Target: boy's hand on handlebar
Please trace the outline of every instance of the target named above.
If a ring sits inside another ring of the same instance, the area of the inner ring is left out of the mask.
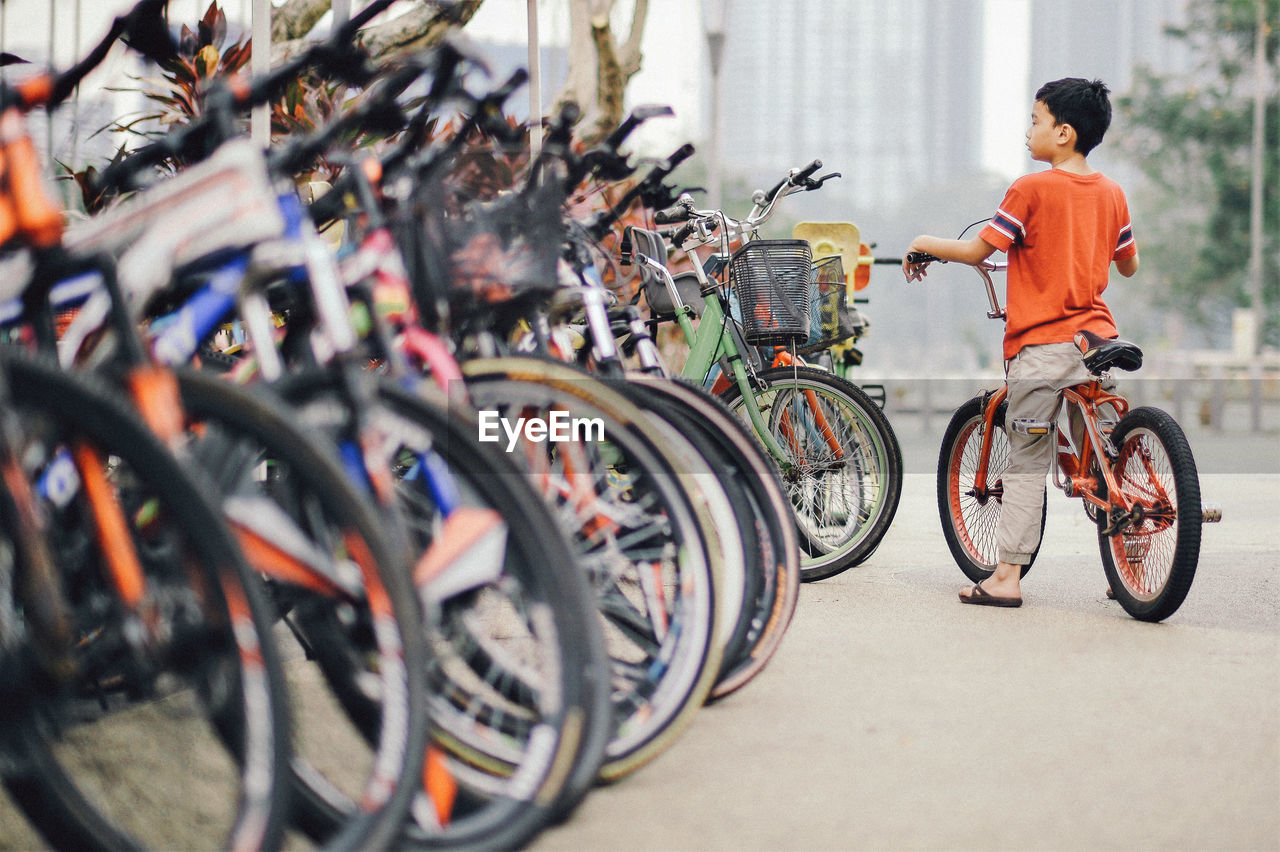
[[[902,267],[907,281],[923,280],[927,274],[927,268],[930,263],[939,260],[935,256],[921,251],[909,250],[903,258]]]

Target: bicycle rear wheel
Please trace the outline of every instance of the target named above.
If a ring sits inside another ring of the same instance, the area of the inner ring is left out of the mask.
[[[197,844],[244,848],[275,848],[282,840],[288,797],[289,724],[281,663],[270,632],[270,608],[222,519],[210,490],[175,460],[136,416],[77,377],[9,352],[0,355],[25,432],[22,459],[46,507],[48,544],[63,574],[76,635],[75,672],[5,684],[7,721],[0,728],[9,760],[4,762],[5,786],[41,833],[56,847],[81,849],[178,848]]]
[[[806,367],[782,367],[761,371],[755,398],[771,432],[786,454],[781,473],[794,513],[802,553],[801,578],[806,582],[832,577],[864,561],[875,551],[891,524],[900,499],[903,475],[901,453],[894,431],[879,407],[857,386],[822,371]],[[721,396],[728,406],[746,420],[740,389],[734,384]]]
[[[1125,518],[1099,512],[1099,542],[1104,569],[1117,601],[1135,619],[1156,622],[1169,617],[1181,606],[1192,584],[1198,564],[1202,522],[1200,490],[1196,465],[1184,433],[1170,414],[1155,408],[1142,407],[1131,410],[1116,426],[1111,437],[1118,454],[1111,467],[1123,496],[1134,504],[1134,512]]]
[[[997,534],[1003,494],[1002,477],[1009,464],[1010,445],[1005,428],[1006,403],[1001,403],[995,413],[986,475],[987,489],[979,494],[974,486],[980,463],[985,424],[985,397],[980,395],[963,403],[953,415],[944,434],[937,471],[937,503],[945,540],[957,564],[970,580],[977,583],[992,575],[998,562]],[[1039,549],[1038,544],[1030,562],[1022,567],[1021,577],[1029,571]],[[1040,525],[1042,537],[1046,519],[1047,506],[1043,504]]]

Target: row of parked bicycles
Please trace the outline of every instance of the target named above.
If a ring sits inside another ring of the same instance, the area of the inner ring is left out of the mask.
[[[0,238],[5,250],[0,312],[0,767],[9,796],[51,846],[80,849],[189,847],[277,848],[295,838],[329,848],[517,848],[572,811],[594,785],[623,779],[674,743],[702,705],[736,693],[769,664],[795,611],[800,580],[829,576],[867,558],[891,523],[901,486],[901,454],[881,408],[851,382],[803,364],[794,344],[848,341],[850,310],[813,325],[792,306],[814,293],[843,307],[844,273],[827,269],[820,288],[809,242],[759,240],[756,232],[788,195],[821,187],[817,161],[784,177],[743,220],[696,207],[664,181],[693,148],[644,168],[619,150],[635,127],[667,109],[639,108],[602,143],[586,148],[572,137],[576,110],[565,106],[513,188],[481,199],[457,184],[459,155],[477,139],[522,145],[501,110],[524,76],[477,87],[479,59],[452,42],[379,68],[359,49],[357,30],[391,4],[380,0],[268,75],[216,80],[198,118],[105,167],[91,189],[114,203],[73,224],[45,188],[24,116],[62,101],[118,39],[159,59],[168,39],[161,0],[142,0],[81,63],[0,90]],[[304,68],[362,91],[340,118],[261,151],[237,132],[250,108],[270,102]],[[293,178],[320,155],[343,167],[330,192],[304,201]],[[676,321],[691,350],[681,375],[668,371],[656,332],[661,321]],[[566,203],[585,186],[609,186],[612,200],[584,214]],[[671,275],[665,241],[687,253],[691,278]],[[352,131],[376,129],[386,138],[377,148],[350,149]],[[456,133],[433,133],[442,114],[456,116]]]
[[[873,261],[847,226],[811,224],[780,240],[759,235],[786,197],[824,185],[817,160],[755,195],[745,218],[700,208],[666,181],[693,148],[643,166],[620,150],[635,127],[670,110],[640,107],[598,145],[574,140],[574,106],[551,119],[543,145],[502,192],[480,194],[458,177],[475,144],[528,148],[501,111],[524,75],[493,85],[476,72],[483,62],[453,42],[378,68],[359,47],[358,30],[392,3],[380,0],[264,77],[217,79],[191,122],[114,161],[92,179],[92,194],[116,200],[72,225],[45,189],[24,115],[59,104],[119,39],[159,60],[168,48],[163,0],[142,0],[79,65],[0,89],[0,340],[0,769],[9,795],[51,846],[81,849],[217,846],[251,850],[304,842],[330,848],[518,848],[570,813],[595,785],[621,780],[671,746],[705,704],[735,694],[769,665],[795,612],[801,582],[829,577],[867,560],[894,520],[902,484],[901,452],[877,390],[848,380],[866,320],[850,303],[851,275]],[[1179,606],[1194,572],[1200,518],[1177,508],[1198,503],[1193,463],[1166,422],[1101,391],[1078,400],[1096,425],[1058,474],[1092,511],[1116,598],[1136,617],[1159,620]],[[999,397],[962,407],[943,444],[938,502],[949,545],[970,577],[988,574],[1004,444]],[[250,108],[269,103],[304,69],[361,91],[330,123],[260,151],[237,132]],[[342,168],[327,194],[299,193],[296,177],[319,157]],[[1130,349],[1100,343],[1091,364],[1131,366]],[[355,132],[377,133],[381,145],[352,148]],[[673,340],[684,356],[678,373],[666,366]],[[1171,456],[1176,489],[1154,465]]]

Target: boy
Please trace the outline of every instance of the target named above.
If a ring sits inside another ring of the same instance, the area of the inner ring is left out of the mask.
[[[1113,317],[1102,299],[1112,261],[1126,279],[1137,272],[1138,260],[1126,199],[1118,185],[1090,167],[1085,157],[1101,142],[1112,117],[1107,87],[1100,81],[1069,78],[1047,83],[1036,93],[1027,143],[1032,159],[1050,164],[1050,169],[1025,176],[1012,183],[994,217],[975,238],[952,240],[923,235],[912,241],[908,252],[924,252],[943,260],[977,264],[997,250],[1008,252],[1006,326],[1003,349],[1009,390],[1007,419],[1051,420],[1057,412],[1063,389],[1089,379],[1079,350],[1072,341],[1076,331],[1087,330],[1108,338],[1118,336]],[[991,606],[1021,606],[1020,573],[1038,547],[1045,482],[1057,442],[1053,436],[1029,437],[1010,432],[1011,460],[1003,479],[1004,493],[997,537],[998,563],[992,577],[960,593],[962,603]],[[927,264],[910,264],[904,259],[903,267],[908,281],[925,277]]]

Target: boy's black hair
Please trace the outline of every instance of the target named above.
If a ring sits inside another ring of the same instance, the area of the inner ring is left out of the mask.
[[[1076,132],[1076,150],[1085,156],[1101,142],[1110,123],[1112,114],[1108,87],[1100,80],[1089,81],[1082,78],[1064,78],[1044,84],[1037,92],[1035,99],[1044,103],[1056,124],[1069,124]]]

